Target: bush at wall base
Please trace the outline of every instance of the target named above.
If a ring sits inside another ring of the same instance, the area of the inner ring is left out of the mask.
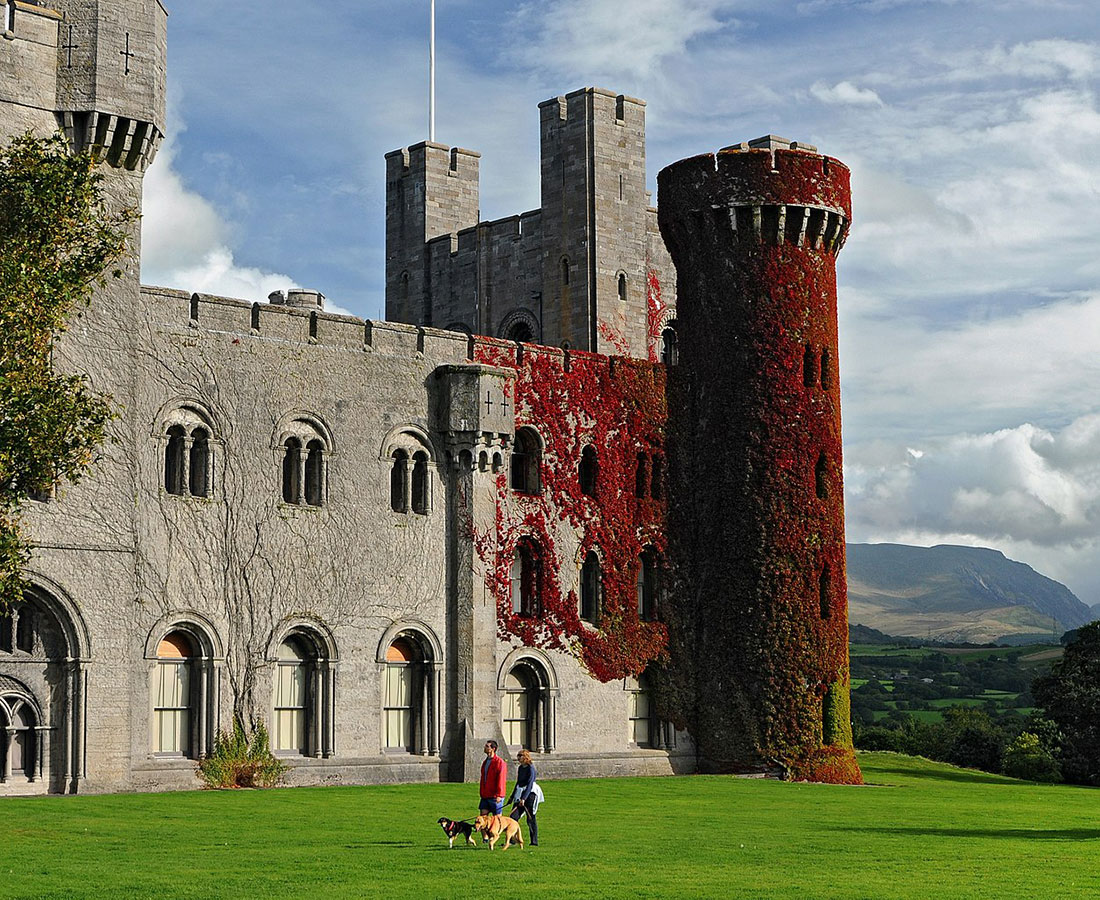
[[[290,767],[277,759],[270,751],[268,732],[262,722],[258,723],[250,740],[239,720],[235,721],[232,731],[222,731],[216,737],[212,754],[200,762],[197,768],[198,774],[208,788],[261,788],[278,786]]]

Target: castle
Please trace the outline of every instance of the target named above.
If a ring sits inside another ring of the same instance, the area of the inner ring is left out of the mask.
[[[137,233],[122,271],[69,328],[56,359],[114,397],[118,415],[90,478],[30,502],[25,512],[34,542],[27,598],[0,621],[0,794],[196,787],[195,765],[234,718],[266,723],[295,784],[475,779],[485,738],[536,752],[544,776],[663,773],[758,768],[776,759],[810,760],[802,775],[829,777],[813,759],[852,757],[846,726],[847,660],[834,261],[848,228],[847,169],[810,149],[771,138],[679,164],[659,217],[645,193],[644,103],[591,87],[540,104],[542,207],[515,218],[478,222],[478,153],[427,142],[386,155],[386,323],[326,313],[320,292],[288,289],[260,303],[139,285]],[[0,137],[62,130],[70,145],[99,159],[110,204],[140,209],[142,177],[164,133],[166,10],[155,0],[2,0]],[[719,533],[732,508],[741,519],[734,548]],[[734,347],[713,343],[732,330]]]

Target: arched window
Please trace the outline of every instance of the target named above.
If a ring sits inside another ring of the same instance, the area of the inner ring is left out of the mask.
[[[0,693],[0,758],[3,764],[0,774],[5,782],[17,781],[34,782],[40,773],[38,745],[39,733],[36,727],[39,723],[35,708],[30,703],[27,697],[11,692]]]
[[[579,467],[579,483],[582,494],[589,496],[596,496],[599,468],[596,450],[591,446],[586,446],[582,451]]]
[[[285,426],[280,440],[281,454],[281,495],[284,503],[300,506],[322,507],[327,499],[327,480],[330,442],[320,425],[311,420],[294,419]]]
[[[194,405],[185,405],[171,410],[164,420],[164,473],[163,485],[166,493],[180,496],[207,497],[212,496],[214,465],[214,440],[209,415]]]
[[[627,298],[627,281],[625,273],[619,272],[617,278],[617,288],[618,298],[621,302],[625,302]]]
[[[517,667],[506,675],[504,681],[505,689],[501,697],[502,733],[507,746],[531,748],[537,742],[532,739],[535,734],[535,711],[538,705],[538,685],[532,673],[525,667]]]
[[[562,257],[560,262],[561,280],[562,287],[570,284],[570,265],[568,257]]]
[[[204,497],[209,496],[208,473],[208,468],[210,449],[209,433],[205,429],[200,428],[193,430],[189,462],[189,486],[190,492],[193,496]]]
[[[641,499],[646,497],[648,483],[647,470],[647,456],[643,453],[639,453],[637,457],[635,477],[635,485],[634,489],[635,497]]]
[[[831,389],[832,385],[832,368],[831,355],[829,347],[822,348],[821,359],[820,374],[821,388],[827,391]]]
[[[828,495],[827,466],[827,460],[825,454],[821,453],[816,463],[814,472],[815,482],[815,490],[817,498],[823,500],[827,499]]]
[[[535,340],[535,336],[529,323],[519,319],[510,326],[505,336],[507,340],[524,343],[530,343]]]
[[[817,369],[817,361],[815,353],[811,345],[807,344],[804,349],[803,368],[803,382],[805,387],[811,387],[816,383]]]
[[[525,538],[518,542],[510,569],[511,595],[512,612],[517,615],[532,617],[540,614],[540,583],[541,579],[540,560],[537,546],[532,540]]]
[[[645,547],[640,555],[637,579],[637,610],[640,620],[649,621],[655,617],[658,605],[660,586],[659,558],[655,549],[651,547]]]
[[[407,500],[409,492],[409,456],[406,450],[400,448],[393,451],[390,475],[390,498],[391,508],[394,512],[403,513],[408,511]]]
[[[311,651],[301,637],[293,635],[284,640],[279,646],[275,685],[273,749],[278,752],[302,755],[308,754],[307,728],[309,718],[311,694],[310,687]]]
[[[501,699],[501,729],[506,744],[514,750],[524,746],[532,752],[553,752],[555,744],[555,705],[556,683],[552,686],[548,663],[535,658],[526,650],[524,655],[510,664],[506,661],[497,685]]]
[[[168,440],[165,452],[164,486],[166,492],[171,494],[182,495],[186,492],[185,469],[185,428],[181,425],[175,425],[168,429]]]
[[[580,594],[580,618],[585,621],[594,624],[599,621],[602,590],[602,576],[599,555],[594,551],[590,551],[586,554],[581,571]]]
[[[403,302],[407,301],[409,298],[409,283],[410,277],[408,271],[401,271],[399,278],[399,300]]]
[[[321,506],[323,501],[324,485],[323,445],[320,440],[314,439],[309,442],[306,449],[305,470],[305,503],[311,506]]]
[[[414,717],[414,698],[416,694],[416,653],[410,641],[398,637],[387,650],[386,657],[383,706],[385,719],[384,747],[388,750],[402,750],[413,753]]]
[[[531,427],[519,428],[516,434],[511,459],[511,486],[515,492],[527,494],[537,494],[541,492],[540,468],[541,458],[541,445],[536,432]]]
[[[661,334],[661,344],[660,359],[663,364],[670,367],[678,364],[678,348],[676,328],[676,320],[672,319],[666,325]]]
[[[189,638],[183,632],[173,631],[162,638],[158,645],[155,675],[153,726],[153,752],[158,754],[192,756],[193,696],[193,676],[195,651]]]
[[[300,504],[301,465],[302,443],[298,437],[288,437],[284,443],[282,467],[282,497],[284,502],[291,504]]]
[[[411,489],[412,499],[411,503],[413,512],[425,516],[430,510],[430,484],[428,462],[428,454],[423,451],[417,451],[413,457],[413,465],[411,483]]]
[[[631,742],[640,747],[652,747],[655,743],[653,739],[656,732],[653,714],[652,697],[649,681],[647,676],[643,674],[637,678],[636,682],[630,686],[630,698],[629,715]]]

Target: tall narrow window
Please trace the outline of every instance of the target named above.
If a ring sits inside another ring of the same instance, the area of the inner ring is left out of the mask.
[[[659,583],[659,570],[657,552],[651,547],[646,547],[640,555],[637,582],[637,610],[640,620],[649,621],[655,617],[658,603]]]
[[[640,747],[651,747],[653,731],[651,693],[648,681],[644,675],[638,678],[636,687],[630,691],[630,704],[629,717],[632,742]]]
[[[597,492],[597,486],[599,466],[596,450],[591,446],[586,446],[582,452],[579,467],[579,483],[582,494],[589,496],[595,496]]]
[[[662,331],[661,338],[661,347],[660,358],[662,363],[670,367],[678,364],[678,348],[676,328],[676,320],[670,320]]]
[[[540,586],[539,555],[533,542],[527,539],[520,541],[516,549],[510,572],[512,610],[514,614],[531,617],[539,614]]]
[[[289,437],[284,444],[284,452],[282,466],[282,497],[284,502],[291,504],[298,504],[300,500],[301,466],[301,458],[302,442],[296,437]]]
[[[157,651],[153,731],[153,749],[155,753],[191,756],[192,705],[192,674],[194,651],[190,640],[182,632],[170,632],[159,643]]]
[[[570,265],[568,257],[563,257],[560,264],[561,274],[561,284],[566,287],[570,282]]]
[[[14,32],[15,26],[15,4],[14,0],[5,0],[3,12],[3,31],[10,33]]]
[[[585,558],[581,571],[580,598],[580,615],[581,619],[593,624],[598,622],[600,613],[601,579],[601,570],[599,556],[595,551],[589,551]]]
[[[412,508],[415,513],[426,516],[430,507],[430,485],[427,453],[418,450],[413,457],[413,466],[411,480]]]
[[[647,469],[648,471],[646,454],[641,453],[637,455],[635,478],[635,488],[634,493],[637,498],[642,498],[646,497],[648,484]]]
[[[534,713],[537,706],[537,685],[529,674],[521,668],[516,668],[505,676],[501,702],[502,733],[507,746],[531,748],[535,743],[532,739],[534,732]]]
[[[655,455],[652,461],[651,490],[651,496],[655,499],[661,499],[663,496],[663,460],[661,456]]]
[[[390,474],[390,493],[391,509],[395,512],[402,513],[407,512],[408,506],[407,500],[409,480],[408,453],[402,449],[398,449],[393,452]]]
[[[537,434],[530,428],[522,428],[517,431],[511,460],[511,486],[517,492],[527,494],[537,494],[541,492],[540,475],[541,449]]]
[[[617,289],[618,297],[621,302],[625,302],[627,298],[627,281],[625,273],[619,273],[617,277]]]
[[[318,440],[311,440],[307,446],[307,454],[305,462],[305,502],[311,506],[322,506],[324,493],[324,451],[323,444]]]
[[[300,639],[292,636],[283,641],[279,648],[276,676],[274,707],[274,749],[281,752],[305,755],[307,751],[308,665],[310,654]]]
[[[409,299],[409,274],[407,271],[403,271],[399,277],[399,299],[402,303]]]
[[[209,496],[209,477],[210,447],[209,434],[205,429],[197,428],[192,433],[192,440],[189,457],[189,489],[192,496],[203,497]]]
[[[164,485],[166,493],[182,495],[188,491],[184,476],[185,466],[185,439],[186,431],[182,425],[175,425],[168,429],[168,441],[165,452]]]
[[[15,642],[16,649],[26,653],[34,652],[35,620],[35,609],[28,605],[24,605],[19,608],[18,615],[18,622],[16,627]]]
[[[828,495],[827,470],[827,462],[825,454],[821,453],[815,466],[815,489],[817,498],[822,500],[827,499]]]
[[[407,640],[399,638],[387,649],[386,659],[384,693],[385,747],[391,750],[398,749],[413,752],[413,714],[415,659],[414,649]]]
[[[831,354],[829,348],[825,347],[822,351],[821,356],[820,376],[821,382],[821,388],[826,391],[831,389],[832,385],[832,367]]]
[[[819,593],[820,615],[823,620],[829,619],[831,614],[831,581],[829,567],[825,565],[819,578]]]

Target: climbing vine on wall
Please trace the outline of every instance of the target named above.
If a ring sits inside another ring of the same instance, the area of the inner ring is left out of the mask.
[[[647,344],[648,358],[650,362],[658,362],[665,314],[668,309],[668,305],[662,301],[661,286],[658,273],[650,267],[647,271]]]
[[[475,361],[515,369],[514,398],[518,427],[533,426],[543,442],[540,493],[524,494],[510,490],[506,473],[498,473],[495,533],[474,534],[475,547],[486,569],[486,583],[497,599],[499,637],[526,645],[574,653],[596,679],[604,682],[641,673],[651,661],[662,657],[668,641],[664,623],[643,620],[638,609],[638,575],[642,551],[649,547],[664,559],[665,491],[652,489],[652,460],[662,458],[666,412],[663,367],[641,361],[575,352],[568,357],[527,347],[517,363],[515,345],[480,340]],[[530,539],[537,548],[540,604],[536,615],[521,615],[512,611],[511,568],[520,540]],[[589,625],[580,618],[577,586],[582,562],[590,551],[596,551],[601,561],[602,591],[597,622]],[[584,448],[594,448],[599,468],[593,497],[583,492],[578,469]],[[636,496],[639,453],[646,457],[648,478],[641,497]]]

